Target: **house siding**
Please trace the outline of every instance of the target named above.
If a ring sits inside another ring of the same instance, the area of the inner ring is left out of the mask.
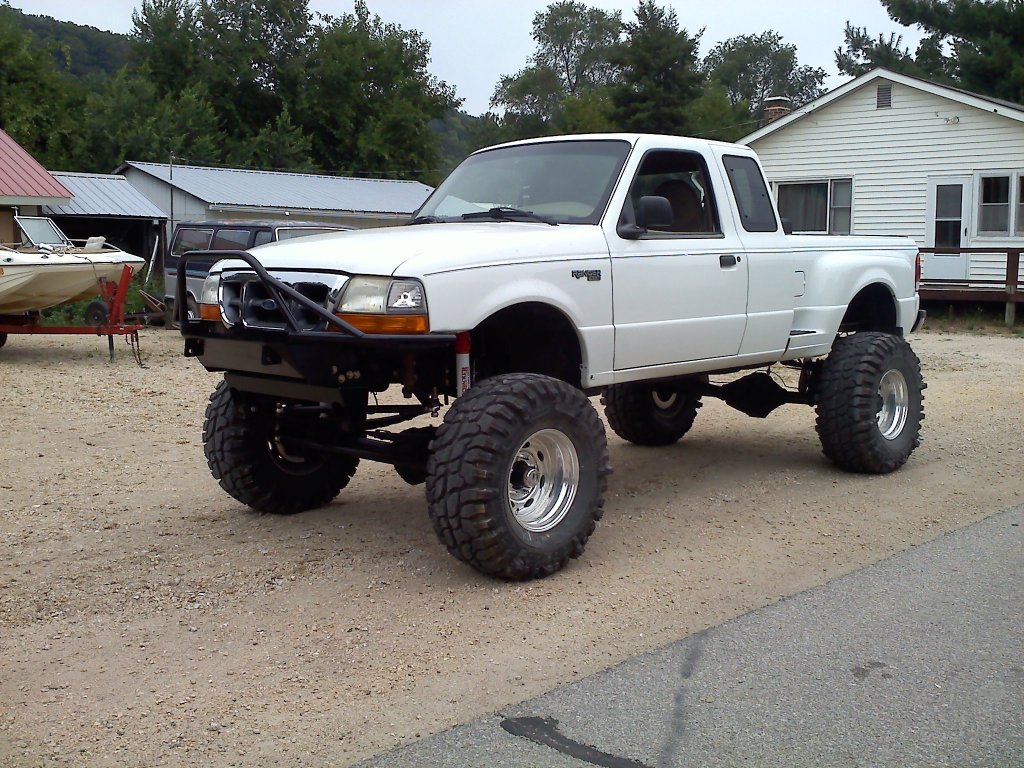
[[[936,176],[973,175],[979,171],[1024,169],[1024,125],[1003,116],[894,82],[891,108],[875,109],[876,86],[885,80],[875,80],[785,128],[749,143],[759,156],[770,181],[778,182],[833,178],[853,178],[853,234],[910,236],[923,246],[927,240],[928,178]],[[1021,239],[1001,241],[985,238],[985,245],[1012,246]]]

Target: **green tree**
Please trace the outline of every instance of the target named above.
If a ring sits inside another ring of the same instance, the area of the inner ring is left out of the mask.
[[[614,61],[614,53],[620,42],[624,27],[620,11],[611,12],[589,7],[575,0],[564,0],[550,4],[545,11],[534,14],[532,37],[537,46],[526,67],[514,75],[501,77],[490,104],[527,118],[536,118],[543,122],[554,120],[566,99],[571,98],[593,104],[587,92],[603,89],[614,82],[618,69]],[[581,117],[578,110],[567,122],[578,123]]]
[[[689,113],[689,133],[694,136],[721,141],[733,141],[745,135],[755,128],[758,121],[752,117],[745,101],[733,104],[728,91],[725,86],[715,82],[709,82],[700,97],[693,101]]]
[[[143,0],[142,5],[132,15],[133,25],[131,59],[136,69],[144,70],[147,77],[153,84],[159,97],[177,94],[199,77],[200,59],[198,43],[199,33],[198,7],[193,0]]]
[[[43,16],[24,14],[20,17],[22,27],[33,34],[35,41],[51,54],[59,70],[79,79],[95,78],[104,79],[111,77],[127,62],[131,45],[128,36]]]
[[[930,61],[935,60],[935,47],[946,42],[952,49],[943,70],[953,75],[962,87],[968,90],[1024,104],[1024,4],[1019,0],[989,0],[985,2],[974,0],[882,0],[890,15],[896,21],[907,26],[916,25],[930,34],[932,40],[924,58]]]
[[[198,42],[203,59],[199,74],[212,93],[223,94],[215,103],[224,128],[237,138],[248,137],[279,114],[286,105],[293,102],[303,75],[305,55],[312,40],[313,28],[307,0],[201,0],[198,13]]]
[[[229,164],[260,168],[283,169],[293,171],[311,171],[316,169],[312,159],[312,138],[304,133],[300,126],[293,123],[288,109],[286,107],[275,119],[267,123],[252,139],[238,145],[226,159]]]
[[[696,54],[701,33],[690,35],[685,28],[681,28],[675,11],[659,7],[653,0],[641,0],[636,11],[636,22],[627,25],[627,40],[620,50],[617,63],[621,68],[621,85],[613,90],[613,122],[625,130],[672,134],[685,134],[691,129],[691,106],[703,93],[704,78],[698,67]]]
[[[796,105],[806,103],[821,95],[826,71],[820,68],[798,65],[796,46],[784,43],[782,37],[773,30],[757,35],[743,35],[729,39],[715,46],[704,59],[702,66],[710,81],[726,88],[730,102],[734,107],[744,101],[754,117],[760,117],[765,99],[775,96],[786,96]]]
[[[37,45],[32,34],[21,27],[22,14],[5,4],[0,6],[0,126],[43,165],[52,169],[66,167],[68,160],[68,146],[75,132],[75,124],[82,95],[72,78],[57,70],[55,62],[42,46]]]
[[[883,68],[899,73],[917,75],[917,66],[914,57],[908,48],[903,46],[903,37],[891,32],[887,38],[883,33],[874,38],[866,28],[855,27],[847,20],[844,32],[844,47],[835,50],[835,59],[839,71],[852,77],[857,77],[876,68]]]
[[[440,161],[436,136],[430,128],[430,120],[439,119],[459,104],[452,87],[428,74],[429,44],[420,33],[382,22],[379,16],[371,16],[364,0],[356,0],[355,13],[329,20],[316,34],[315,48],[306,66],[306,86],[300,96],[297,112],[299,122],[312,137],[313,157],[319,166],[344,173],[430,178],[436,178]]]
[[[167,162],[171,153],[197,164],[218,163],[222,161],[225,141],[215,112],[204,87],[200,85],[186,87],[180,94],[160,97],[157,88],[150,79],[125,69],[101,88],[88,96],[78,122],[77,139],[73,154],[75,170],[109,172],[126,160]]]

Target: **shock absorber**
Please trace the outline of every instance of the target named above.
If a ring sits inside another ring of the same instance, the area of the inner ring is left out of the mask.
[[[468,331],[456,333],[455,350],[455,363],[457,379],[456,386],[456,396],[462,396],[471,385],[471,362],[470,358],[471,346],[471,337]]]

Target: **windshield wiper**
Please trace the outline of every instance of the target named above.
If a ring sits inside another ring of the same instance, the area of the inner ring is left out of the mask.
[[[418,216],[409,221],[408,224],[412,225],[421,224],[428,224],[440,222],[442,219],[436,216],[430,215],[425,216]]]
[[[553,218],[529,211],[511,207],[500,206],[484,211],[466,213],[461,216],[462,220],[491,219],[502,221],[538,221],[553,226],[559,225]]]

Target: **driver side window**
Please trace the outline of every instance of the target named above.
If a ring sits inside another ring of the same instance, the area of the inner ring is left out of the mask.
[[[706,236],[720,234],[721,230],[704,159],[699,154],[690,152],[660,150],[648,153],[644,158],[631,187],[627,204],[636,209],[640,198],[644,196],[658,196],[666,198],[672,206],[673,219],[670,225],[650,227],[651,232],[678,235],[695,235]]]

